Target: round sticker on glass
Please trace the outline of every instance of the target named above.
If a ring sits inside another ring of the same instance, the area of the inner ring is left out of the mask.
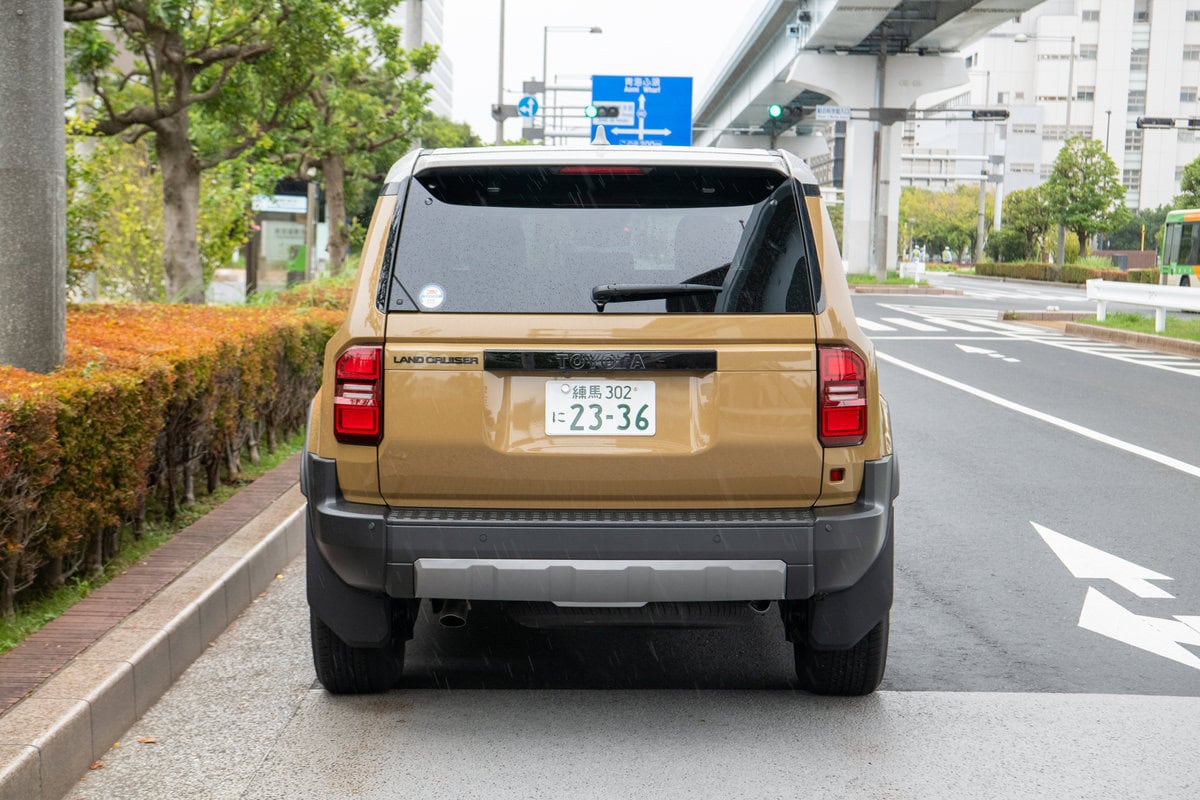
[[[440,285],[434,284],[428,284],[420,290],[418,298],[420,304],[424,309],[433,310],[439,308],[443,303],[445,299],[445,291]]]

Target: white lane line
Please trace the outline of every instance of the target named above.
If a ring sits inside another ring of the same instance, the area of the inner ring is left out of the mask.
[[[898,335],[876,336],[871,337],[872,341],[941,341],[968,342],[972,341],[1005,342],[1023,341],[1010,336],[992,335],[979,335],[975,336],[967,335]]]
[[[912,305],[878,303],[879,307],[902,313],[914,315],[926,319],[937,317],[949,317],[960,319],[982,318],[992,320],[997,320],[999,312],[994,309],[979,309],[967,307],[959,307]]]
[[[977,324],[989,329],[1023,334],[1028,333],[1031,329],[1031,326],[1023,325],[1016,323],[982,319],[973,320],[973,324]],[[1034,327],[1032,330],[1038,330]]]
[[[924,323],[897,317],[883,317],[882,319],[886,322],[924,332],[943,332],[945,329],[929,325]]]
[[[867,331],[896,331],[897,328],[861,318],[855,317],[860,327]]]
[[[932,318],[925,318],[931,322],[936,321],[938,325],[954,329],[970,332],[976,332],[991,333],[989,329],[951,319],[938,317]]]
[[[1123,451],[1133,454],[1176,470],[1193,477],[1200,478],[1200,467],[1125,441],[998,396],[940,374],[877,351],[878,358],[894,365],[1005,408]]]

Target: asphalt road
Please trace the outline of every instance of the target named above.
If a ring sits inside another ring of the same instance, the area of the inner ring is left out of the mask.
[[[1053,329],[995,321],[999,309],[1089,308],[1076,290],[944,279],[968,290],[966,297],[858,296],[855,311],[876,342],[902,464],[902,493],[897,505],[896,595],[888,669],[881,692],[848,702],[813,697],[793,689],[791,655],[776,613],[742,629],[721,631],[530,631],[491,616],[491,625],[446,631],[424,616],[410,645],[404,690],[373,698],[334,698],[315,686],[309,655],[302,563],[296,562],[130,731],[71,796],[83,798],[580,797],[790,797],[815,793],[831,797],[1195,797],[1200,788],[1194,741],[1200,736],[1200,559],[1196,537],[1200,482],[1200,432],[1194,424],[1200,362],[1064,337]]]

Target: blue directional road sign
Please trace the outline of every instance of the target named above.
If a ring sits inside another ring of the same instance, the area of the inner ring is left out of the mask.
[[[517,105],[519,115],[523,117],[531,118],[537,114],[539,106],[536,98],[527,95],[522,98]]]
[[[594,139],[597,125],[604,125],[607,139],[611,144],[689,146],[692,141],[692,77],[634,76],[607,76],[597,75],[592,77],[592,106],[601,112],[591,119],[591,133]]]

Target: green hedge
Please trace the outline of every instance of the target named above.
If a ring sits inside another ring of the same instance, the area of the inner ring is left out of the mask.
[[[1097,278],[1113,281],[1155,284],[1159,282],[1160,271],[1155,269],[1146,269],[1121,271],[1115,269],[1107,270],[1084,267],[1068,264],[1061,266],[1039,262],[1017,262],[1015,263],[982,263],[976,265],[975,270],[977,275],[1082,284],[1090,279]]]
[[[23,592],[58,585],[74,573],[96,574],[116,552],[122,525],[139,535],[149,502],[166,518],[194,499],[198,476],[207,491],[238,474],[243,453],[257,461],[260,441],[273,448],[277,439],[303,426],[307,404],[319,385],[324,345],[339,323],[341,313],[318,308],[228,308],[163,305],[94,305],[70,308],[67,321],[67,359],[59,370],[44,376],[0,366],[0,613],[10,615]]]

